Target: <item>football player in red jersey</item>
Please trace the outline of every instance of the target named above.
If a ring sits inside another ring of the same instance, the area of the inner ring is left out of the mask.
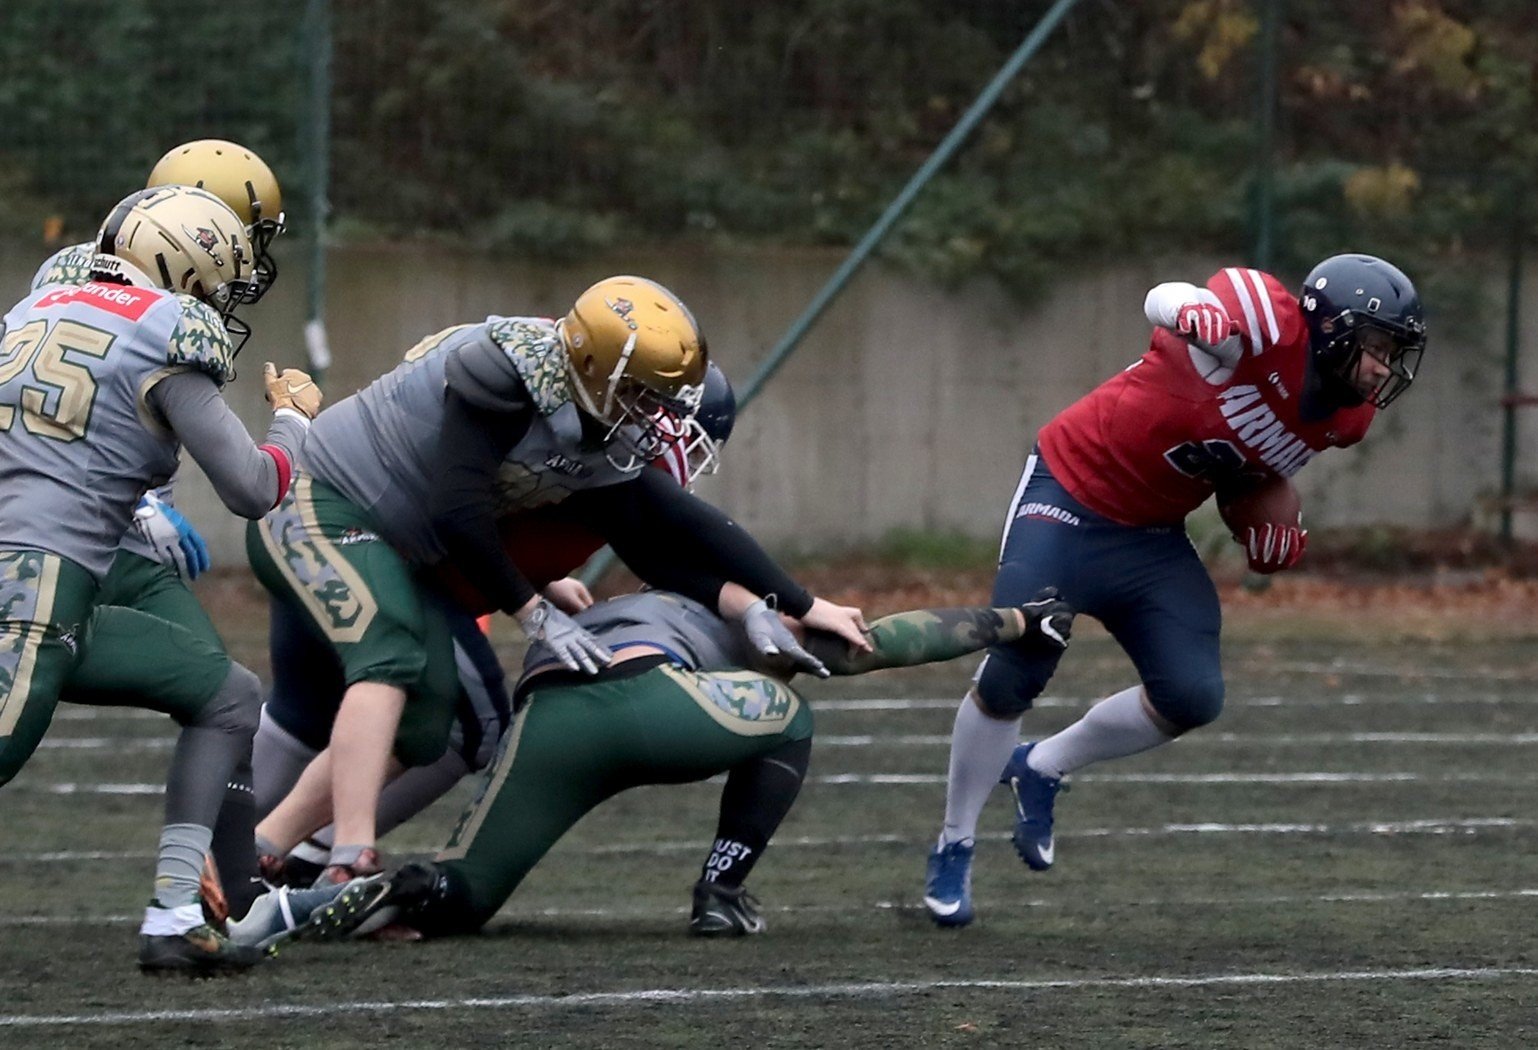
[[[1018,744],[1020,719],[1054,672],[1060,653],[997,647],[989,651],[957,713],[953,734],[944,825],[928,865],[925,904],[937,924],[959,927],[971,921],[970,878],[976,822],[995,783],[1008,783],[1016,803],[1015,849],[1034,871],[1053,864],[1052,810],[1064,776],[1087,765],[1155,748],[1217,718],[1224,698],[1219,651],[1220,608],[1215,588],[1183,529],[1183,519],[1208,498],[1291,477],[1318,452],[1359,442],[1375,414],[1409,388],[1426,344],[1421,302],[1403,272],[1372,255],[1339,255],[1316,265],[1296,298],[1273,276],[1252,269],[1224,268],[1201,288],[1182,282],[1163,283],[1148,292],[1144,311],[1156,330],[1144,357],[1056,416],[1038,435],[1007,517],[992,604],[1018,604],[1050,586],[1080,612],[1100,619],[1132,659],[1142,681],[1094,705],[1081,720],[1045,740]],[[1263,527],[1269,542],[1247,544],[1252,569],[1266,574],[1291,567],[1302,555],[1306,538],[1295,518]]]

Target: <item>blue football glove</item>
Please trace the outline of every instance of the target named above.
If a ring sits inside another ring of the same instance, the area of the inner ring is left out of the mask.
[[[190,522],[173,507],[151,493],[145,493],[136,508],[134,519],[136,528],[154,550],[160,562],[176,571],[184,579],[191,581],[210,567],[211,561],[206,543]]]

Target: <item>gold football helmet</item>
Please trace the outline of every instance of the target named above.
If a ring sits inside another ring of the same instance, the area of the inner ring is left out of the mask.
[[[708,361],[706,342],[688,308],[666,288],[645,278],[617,275],[598,282],[585,291],[557,326],[567,354],[572,387],[578,404],[593,419],[609,427],[603,440],[614,449],[609,458],[624,470],[657,457],[673,435],[671,422],[691,419],[698,408]]]
[[[277,278],[277,266],[269,251],[273,239],[285,229],[280,187],[269,166],[258,155],[238,144],[220,139],[203,139],[182,144],[167,152],[153,168],[147,181],[147,188],[174,185],[193,186],[208,190],[231,208],[243,223],[251,248],[253,275],[246,288],[244,302],[256,302]]]
[[[232,315],[235,307],[249,300],[247,292],[253,276],[251,249],[239,217],[218,197],[203,189],[186,186],[166,186],[138,191],[118,203],[100,228],[91,269],[91,278],[188,294],[215,308],[240,346],[249,335],[249,327]]]

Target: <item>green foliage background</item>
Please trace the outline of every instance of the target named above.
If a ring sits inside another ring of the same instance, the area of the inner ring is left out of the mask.
[[[490,250],[560,259],[618,243],[717,242],[847,245],[859,237],[1048,7],[1046,0],[782,0],[761,5],[719,0],[355,0],[333,4],[333,235],[449,239]],[[1260,0],[1082,0],[954,164],[925,193],[884,250],[889,258],[946,282],[988,275],[1027,295],[1066,263],[1189,249],[1246,255],[1254,240]],[[1381,252],[1417,271],[1434,259],[1445,283],[1505,248],[1518,199],[1532,196],[1538,137],[1534,109],[1538,36],[1528,0],[1401,0],[1368,4],[1283,0],[1279,53],[1275,268],[1294,277],[1322,254],[1350,248]],[[9,0],[0,54],[0,187],[11,232],[37,233],[48,215],[64,220],[60,238],[77,237],[173,143],[205,134],[234,138],[266,155],[278,171],[295,216],[310,172],[299,146],[306,103],[306,0],[199,8],[161,0]]]

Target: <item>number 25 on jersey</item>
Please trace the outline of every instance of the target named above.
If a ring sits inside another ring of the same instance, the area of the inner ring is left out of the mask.
[[[11,431],[20,407],[24,429],[35,435],[65,442],[81,440],[89,423],[98,388],[96,379],[85,365],[65,358],[66,352],[74,352],[98,359],[104,358],[116,336],[74,320],[60,320],[51,326],[47,320],[38,319],[6,334],[0,348],[0,432]],[[21,379],[30,367],[31,377]]]

